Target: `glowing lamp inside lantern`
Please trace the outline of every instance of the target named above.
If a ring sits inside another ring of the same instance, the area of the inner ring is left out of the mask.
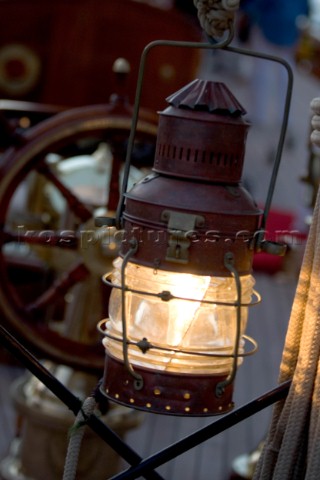
[[[235,302],[237,298],[237,290],[233,277],[219,277],[201,276],[162,271],[128,263],[126,270],[126,286],[130,289],[126,294],[125,306],[128,338],[135,344],[129,345],[129,355],[132,365],[171,372],[195,373],[218,373],[226,374],[230,371],[237,327]],[[110,336],[102,340],[108,352],[116,358],[123,361],[122,344],[112,339],[113,336],[121,340],[123,335],[122,322],[122,302],[120,289],[113,288],[110,301],[109,320],[105,326]],[[241,278],[242,292],[242,302],[250,304],[254,282],[252,275],[247,275]],[[115,285],[121,285],[120,265],[123,259],[119,258],[114,262],[115,266],[112,280]],[[241,336],[245,333],[249,307],[242,307],[241,312]],[[154,347],[144,354],[136,344],[145,337]],[[156,295],[161,292],[170,292],[171,300],[165,301]],[[218,355],[213,361],[211,356],[201,354]],[[229,357],[219,357],[219,354],[229,354]],[[243,341],[240,350],[243,352]],[[195,353],[191,355],[185,351]],[[149,292],[147,294],[137,292]]]

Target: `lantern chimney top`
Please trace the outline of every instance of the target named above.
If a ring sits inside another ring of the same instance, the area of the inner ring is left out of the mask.
[[[154,166],[154,171],[162,174],[202,181],[235,184],[240,183],[244,158],[246,137],[249,125],[242,117],[246,112],[231,92],[223,83],[197,79],[192,82],[167,98],[169,105],[160,115]]]
[[[247,113],[246,111],[234,96],[224,83],[198,79],[196,79],[173,94],[167,97],[166,101],[173,106],[182,109],[187,109],[197,111],[202,111],[235,117],[241,116]]]

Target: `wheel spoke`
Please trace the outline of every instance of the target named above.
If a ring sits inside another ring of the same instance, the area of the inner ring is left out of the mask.
[[[48,290],[38,297],[38,299],[28,305],[27,305],[26,309],[29,313],[33,313],[54,303],[64,296],[71,287],[77,283],[82,281],[87,278],[90,273],[84,264],[81,262],[73,266],[69,271],[64,273],[60,278],[58,278]]]
[[[37,169],[39,173],[43,175],[58,189],[65,199],[73,212],[84,222],[92,218],[93,215],[91,211],[82,203],[80,199],[69,190],[44,162],[43,161]]]
[[[52,246],[61,248],[72,249],[74,250],[78,248],[79,240],[76,236],[74,231],[69,230],[59,231],[49,230],[45,230],[37,231],[39,230],[16,231],[5,230],[3,233],[3,242],[8,243],[15,242],[19,244],[21,243],[42,246]]]

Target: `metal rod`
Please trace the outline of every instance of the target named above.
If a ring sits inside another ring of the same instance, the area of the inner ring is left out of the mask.
[[[238,272],[234,266],[234,258],[233,253],[229,252],[225,254],[224,262],[225,266],[231,273],[235,281],[236,290],[237,294],[236,305],[236,331],[233,354],[232,368],[228,376],[224,381],[220,382],[216,385],[216,396],[221,397],[225,391],[225,389],[228,385],[232,384],[235,378],[237,371],[238,367],[239,349],[241,337],[241,309],[242,291],[242,287],[240,277]]]
[[[136,239],[132,239],[131,242],[130,248],[123,259],[121,267],[121,315],[123,336],[122,341],[122,345],[123,359],[125,367],[130,374],[134,380],[134,388],[137,390],[141,390],[143,387],[143,379],[141,375],[134,371],[129,361],[128,348],[129,343],[127,335],[126,307],[126,290],[125,273],[127,265],[131,257],[136,253],[138,248],[138,244]]]
[[[208,353],[206,352],[183,349],[164,347],[152,343],[145,339],[147,342],[146,351],[152,349],[157,350],[161,352],[171,353],[173,352],[186,354],[191,356],[195,355],[210,358],[234,358],[234,353],[229,354],[229,353],[224,354],[222,353]],[[257,342],[253,338],[245,334],[240,337],[251,344],[251,350],[244,352],[238,352],[237,357],[242,357],[241,358],[253,355],[257,351],[258,347]],[[103,319],[98,324],[98,329],[101,334],[110,339],[114,341],[123,343],[123,337],[118,337],[109,333],[106,328],[102,328],[102,324],[104,326],[109,319]],[[137,341],[132,341],[127,339],[127,344],[136,346],[140,348],[141,343],[144,339]]]
[[[166,292],[162,291],[157,293],[144,290],[139,290],[126,286],[126,291],[140,295],[150,296],[153,297],[163,299],[165,293],[166,295],[170,294],[170,298],[165,301],[178,300],[187,301],[199,303],[198,299],[185,296],[185,297],[174,295],[170,292],[166,291]],[[214,300],[210,300],[202,299],[201,303],[209,305],[230,306],[237,306],[237,302],[230,302]],[[241,307],[251,307],[255,306],[261,302],[261,295],[255,290],[252,291],[253,295],[255,299],[249,302],[245,302],[241,303]],[[112,272],[103,275],[102,280],[105,284],[112,288],[122,290],[122,285],[115,284],[107,279],[112,276]]]
[[[82,406],[81,400],[77,397],[59,381],[14,337],[0,324],[0,343],[35,376],[55,395],[76,415]],[[119,455],[131,465],[138,465],[143,459],[133,450],[112,430],[95,415],[91,415],[87,421],[88,426],[114,450]],[[148,480],[164,480],[157,472],[150,471],[143,476]]]
[[[291,67],[287,61],[280,57],[262,53],[263,52],[252,51],[236,47],[226,46],[224,50],[238,54],[262,59],[276,63],[285,68],[287,75],[287,85],[282,124],[280,131],[277,149],[274,163],[264,208],[264,212],[261,229],[265,229],[266,221],[270,208],[274,192],[277,177],[280,165],[285,138],[288,122],[293,86],[293,72]]]
[[[199,430],[168,447],[160,451],[146,459],[137,466],[132,467],[125,471],[110,478],[110,480],[130,480],[135,479],[151,469],[157,468],[198,445],[222,432],[255,414],[278,401],[283,399],[287,396],[291,383],[291,379],[250,402],[226,415],[209,425]]]

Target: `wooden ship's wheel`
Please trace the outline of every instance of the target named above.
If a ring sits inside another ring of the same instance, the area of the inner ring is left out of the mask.
[[[36,353],[53,360],[86,371],[96,372],[103,369],[104,357],[95,325],[106,312],[109,292],[102,289],[101,275],[109,269],[117,251],[117,238],[112,229],[94,229],[94,218],[102,213],[112,215],[118,203],[119,185],[131,123],[131,109],[122,97],[115,96],[110,104],[80,107],[59,113],[39,123],[16,137],[16,144],[5,150],[0,163],[0,220],[1,224],[0,243],[0,303],[3,321],[11,331]],[[157,126],[156,116],[142,110],[137,130],[132,176],[134,181],[145,174],[152,162]]]

